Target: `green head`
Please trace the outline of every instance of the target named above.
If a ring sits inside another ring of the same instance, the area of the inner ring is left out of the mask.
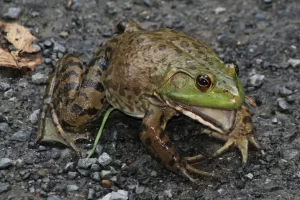
[[[245,96],[243,87],[237,75],[237,67],[233,64],[226,64],[222,62],[217,62],[217,65],[212,69],[199,67],[196,71],[189,72],[189,71],[180,70],[171,76],[165,84],[156,91],[156,95],[170,106],[190,117],[199,121],[204,124],[209,126],[214,129],[221,132],[226,132],[231,129],[235,121],[235,117],[236,109],[240,107],[243,104]]]

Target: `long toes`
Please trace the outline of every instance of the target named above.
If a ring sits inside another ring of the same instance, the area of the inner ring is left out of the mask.
[[[195,156],[189,157],[184,157],[184,160],[189,164],[195,164],[201,161],[202,159],[203,161],[204,156],[200,154]]]
[[[40,143],[42,139],[43,138],[38,136],[35,140],[34,142],[35,144],[36,145]]]
[[[242,163],[243,167],[246,166],[248,158],[248,140],[244,138],[242,139],[241,139],[236,142],[237,144],[237,146],[241,153],[242,157]]]
[[[70,144],[70,145],[74,150],[79,158],[82,158],[82,154],[80,150],[72,140],[69,144]]]
[[[232,139],[228,139],[226,143],[211,156],[216,157],[217,157],[226,151],[234,144],[234,140]]]
[[[206,172],[193,167],[194,166],[192,166],[188,164],[187,163],[185,167],[188,172],[198,175],[210,177],[215,177],[215,173],[210,172]]]
[[[254,136],[250,136],[248,139],[248,140],[255,148],[260,149],[261,149],[260,145],[258,143],[255,139]]]
[[[182,175],[186,178],[192,182],[195,182],[195,178],[194,180],[187,171],[186,169],[182,168],[180,170]]]

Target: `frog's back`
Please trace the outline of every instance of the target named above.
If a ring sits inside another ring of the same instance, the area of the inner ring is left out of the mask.
[[[146,101],[143,97],[146,95],[152,95],[154,91],[163,85],[175,71],[182,69],[197,72],[194,62],[201,63],[206,66],[210,59],[206,55],[215,55],[212,50],[201,41],[181,33],[176,32],[170,29],[161,29],[153,31],[146,31],[142,30],[131,32],[126,32],[117,36],[108,42],[108,50],[110,54],[109,61],[105,83],[107,100],[115,107],[130,115],[141,117],[143,116],[148,105]]]

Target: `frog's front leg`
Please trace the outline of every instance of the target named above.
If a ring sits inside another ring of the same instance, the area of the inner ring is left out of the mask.
[[[213,158],[218,156],[229,149],[231,146],[235,146],[240,150],[242,157],[242,165],[246,165],[248,158],[248,145],[249,141],[255,148],[260,149],[260,146],[255,139],[253,133],[253,127],[250,113],[247,105],[245,104],[241,106],[237,112],[236,121],[235,125],[233,129],[228,135],[225,135],[221,133],[215,132],[217,131],[206,130],[206,133],[216,138],[227,142],[219,149],[213,154]]]
[[[176,114],[176,111],[170,108],[164,108],[158,107],[151,105],[148,111],[145,115],[142,124],[142,132],[140,136],[143,143],[153,155],[157,159],[170,170],[174,172],[182,174],[185,177],[194,182],[194,180],[189,173],[193,173],[198,175],[213,176],[215,174],[202,171],[195,168],[188,164],[186,160],[181,158],[174,147],[167,134],[164,133],[165,127],[170,118]]]

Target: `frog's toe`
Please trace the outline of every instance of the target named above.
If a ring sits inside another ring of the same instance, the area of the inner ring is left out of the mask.
[[[228,150],[231,146],[235,146],[240,150],[242,157],[242,163],[244,167],[247,163],[248,157],[248,146],[249,142],[255,147],[260,150],[260,146],[257,142],[252,135],[250,136],[232,137],[229,136],[229,137],[225,144],[213,154],[213,157],[217,157]]]
[[[211,172],[206,172],[198,169],[194,167],[189,164],[185,164],[187,165],[185,167],[188,172],[198,175],[203,176],[211,177],[215,177],[215,173]]]
[[[211,177],[215,177],[217,176],[213,173],[203,171],[193,167],[194,166],[188,165],[190,164],[185,164],[185,167],[180,168],[180,171],[183,176],[192,182],[193,182],[197,181],[193,178],[192,178],[191,174],[199,175],[202,176]]]
[[[45,128],[43,134],[43,136],[36,139],[36,143],[44,142],[47,143],[58,143],[73,148],[76,153],[79,157],[81,157],[81,153],[80,149],[76,146],[75,141],[78,139],[84,139],[83,137],[77,136],[71,133],[66,132],[62,132],[65,134],[63,135],[62,135],[58,132],[56,127],[50,118],[47,118],[45,122]]]
[[[204,156],[200,154],[197,154],[199,155],[188,157],[184,157],[184,160],[189,164],[195,164],[201,161],[202,159],[203,161]]]

